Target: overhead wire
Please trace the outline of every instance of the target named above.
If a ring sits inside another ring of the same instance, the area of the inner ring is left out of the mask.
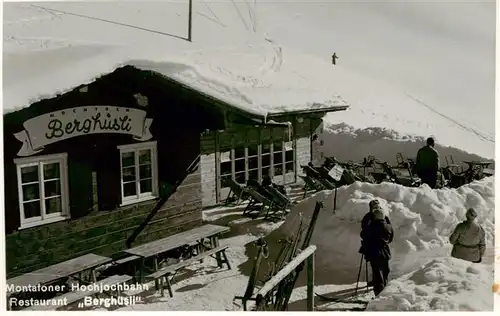
[[[177,35],[169,33],[143,27],[135,25],[119,22],[101,18],[81,14],[60,10],[46,7],[32,4],[29,6],[49,11],[50,11],[77,17],[108,23],[120,26],[137,29],[143,31],[176,38],[184,40],[189,40],[187,38]]]

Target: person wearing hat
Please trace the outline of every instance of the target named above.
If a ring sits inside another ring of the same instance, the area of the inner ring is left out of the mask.
[[[385,214],[380,207],[374,207],[372,213],[373,219],[367,223],[366,227],[361,232],[361,237],[363,241],[365,259],[370,263],[372,270],[372,283],[374,292],[377,297],[380,294],[387,284],[390,271],[389,262],[391,258],[391,253],[389,245],[393,240],[394,234],[391,224],[387,223]]]
[[[435,143],[433,138],[429,137],[426,141],[426,146],[419,149],[416,157],[415,166],[417,174],[423,182],[433,189],[436,188],[437,178],[437,174],[439,170],[440,166],[439,154],[434,147]]]
[[[369,212],[362,218],[361,225],[361,230],[362,232],[367,229],[368,225],[374,220],[374,215],[373,211],[377,209],[381,209],[381,207],[379,201],[380,200],[374,199],[369,202]],[[364,255],[365,255],[365,244],[363,239],[362,238],[360,248],[358,252]],[[390,220],[388,216],[385,216],[385,220],[390,226],[391,224]],[[373,285],[373,281],[369,281],[367,285],[371,286]],[[366,255],[365,258],[366,260]]]
[[[481,225],[477,223],[476,219],[477,217],[477,213],[473,208],[469,208],[466,213],[466,220],[458,224],[450,237],[450,242],[453,246],[451,256],[460,259],[477,263],[481,262],[485,251],[485,232]]]
[[[373,221],[373,212],[375,209],[379,209],[381,208],[380,203],[377,199],[374,199],[369,202],[369,212],[362,218],[361,225],[361,229],[364,230],[367,226],[372,219]],[[385,221],[389,224],[391,224],[389,217],[385,216]]]

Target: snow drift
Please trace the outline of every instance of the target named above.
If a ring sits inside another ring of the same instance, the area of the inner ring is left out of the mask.
[[[426,264],[416,271],[405,275],[398,279],[391,281],[381,294],[367,305],[367,311],[425,311],[429,310],[440,311],[493,311],[493,296],[491,290],[493,279],[493,267],[489,265],[475,264],[465,261],[449,257],[435,259]]]
[[[492,247],[494,236],[494,178],[490,177],[464,186],[458,189],[449,189],[431,190],[427,185],[417,188],[410,188],[389,183],[373,184],[357,182],[349,186],[339,188],[337,194],[337,211],[333,212],[334,193],[330,191],[323,191],[295,206],[279,229],[268,236],[268,240],[272,242],[286,235],[294,234],[297,229],[298,216],[302,213],[306,224],[309,223],[316,201],[324,201],[325,208],[320,212],[311,242],[319,248],[316,255],[317,282],[324,284],[342,284],[356,282],[360,259],[359,249],[360,243],[360,221],[368,210],[368,204],[371,199],[377,198],[384,210],[391,219],[395,234],[391,248],[393,257],[391,261],[391,279],[397,278],[418,268],[429,260],[442,256],[449,256],[451,248],[448,239],[456,225],[465,219],[465,212],[468,207],[474,207],[478,213],[478,221],[485,229],[488,247]]]

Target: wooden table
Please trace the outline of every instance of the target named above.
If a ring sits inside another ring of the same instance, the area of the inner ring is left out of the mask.
[[[203,239],[208,238],[210,239],[210,245],[212,248],[218,246],[218,236],[231,230],[227,227],[208,224],[203,226],[199,227],[167,237],[145,244],[126,250],[124,252],[141,257],[140,276],[141,282],[144,282],[145,259],[153,257],[153,267],[154,271],[158,271],[158,255],[177,248],[194,243],[201,244]]]
[[[488,167],[490,165],[494,163],[495,162],[485,161],[462,161],[465,163],[470,166],[475,165],[484,167]]]
[[[103,264],[109,263],[113,260],[110,258],[90,253],[76,258],[72,259],[35,271],[7,280],[7,285],[20,286],[37,286],[38,284],[43,285],[80,273],[84,271],[91,270],[91,282],[96,282],[95,268]],[[10,292],[9,294],[17,293],[19,289],[15,289],[14,292]]]

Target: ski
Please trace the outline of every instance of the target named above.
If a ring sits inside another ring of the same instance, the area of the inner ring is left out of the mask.
[[[354,293],[354,289],[349,289],[339,292],[335,293],[341,295],[337,297],[331,297],[317,293],[314,294],[320,299],[324,301],[344,303],[354,303],[367,304],[367,302],[358,300],[351,300],[350,298],[354,297],[352,296],[354,295],[346,296],[346,294],[349,294]],[[365,287],[360,290],[365,290],[366,292],[367,288]],[[371,290],[371,287],[369,287],[368,290]]]

